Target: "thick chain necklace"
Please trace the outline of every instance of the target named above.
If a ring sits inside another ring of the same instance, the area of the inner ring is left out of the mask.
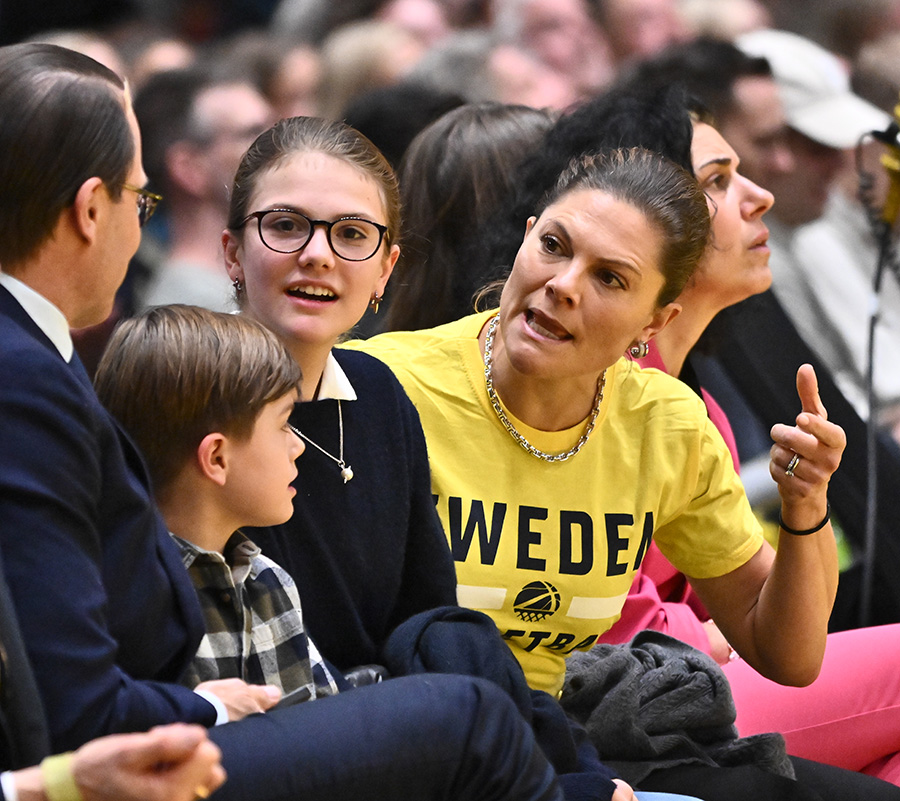
[[[585,431],[574,446],[567,451],[556,454],[550,454],[535,447],[517,430],[504,411],[494,388],[492,376],[492,351],[495,332],[499,319],[499,313],[491,319],[485,338],[484,359],[484,369],[486,389],[492,406],[500,421],[516,442],[531,455],[546,462],[563,462],[577,454],[588,440],[594,428],[602,403],[606,380],[606,370],[599,379],[593,409]]]
[[[341,401],[337,399],[337,403],[339,422],[339,457],[336,457],[315,442],[294,426],[290,425],[291,430],[299,437],[314,447],[337,464],[341,469],[340,473],[345,484],[353,478],[354,474],[352,468],[344,462],[344,436],[341,405]]]

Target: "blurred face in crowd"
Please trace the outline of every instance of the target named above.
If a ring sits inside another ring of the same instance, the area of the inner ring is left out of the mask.
[[[786,225],[797,225],[817,219],[823,213],[829,190],[844,162],[843,152],[819,144],[788,127],[775,82],[771,77],[752,76],[739,78],[734,85],[734,109],[721,123],[721,133],[740,157],[742,171],[748,178],[771,191],[776,199],[772,214]]]
[[[669,45],[687,39],[689,32],[679,12],[675,0],[603,0],[603,27],[610,39],[616,59],[620,61],[640,59],[654,55]]]
[[[203,141],[197,146],[202,148],[206,170],[204,193],[206,197],[221,198],[223,203],[227,203],[229,189],[243,154],[256,137],[273,123],[273,112],[268,103],[254,87],[245,83],[215,85],[200,93],[195,104],[194,116]]]

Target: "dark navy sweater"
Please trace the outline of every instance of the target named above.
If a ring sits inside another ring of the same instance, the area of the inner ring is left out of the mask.
[[[455,604],[455,569],[433,502],[425,441],[416,410],[388,366],[364,353],[337,349],[333,352],[357,393],[357,401],[343,401],[344,456],[355,476],[345,485],[337,464],[309,444],[299,459],[293,517],[286,525],[245,530],[248,536],[294,577],[299,590],[304,618],[310,634],[323,656],[342,670],[381,661],[380,649],[393,629],[414,614],[439,606]],[[336,457],[340,451],[337,401],[326,400],[297,404],[290,422]]]

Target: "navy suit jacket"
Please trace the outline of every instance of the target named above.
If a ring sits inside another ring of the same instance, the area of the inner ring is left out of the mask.
[[[0,285],[0,545],[6,578],[48,721],[53,751],[68,750],[105,733],[140,730],[176,720],[212,724],[216,720],[213,706],[185,687],[176,684],[204,632],[201,610],[175,546],[151,500],[147,475],[140,454],[99,402],[77,356],[69,365],[9,292]]]

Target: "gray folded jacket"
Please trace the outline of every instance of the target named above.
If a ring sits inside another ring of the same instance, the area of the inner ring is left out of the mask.
[[[656,769],[692,763],[726,767],[753,765],[792,779],[795,773],[786,753],[783,737],[777,733],[738,737],[733,699],[725,674],[712,658],[687,644],[659,632],[643,630],[627,645],[599,644],[588,652],[577,652],[569,658],[561,703],[567,713],[584,725],[602,760],[634,786]]]

